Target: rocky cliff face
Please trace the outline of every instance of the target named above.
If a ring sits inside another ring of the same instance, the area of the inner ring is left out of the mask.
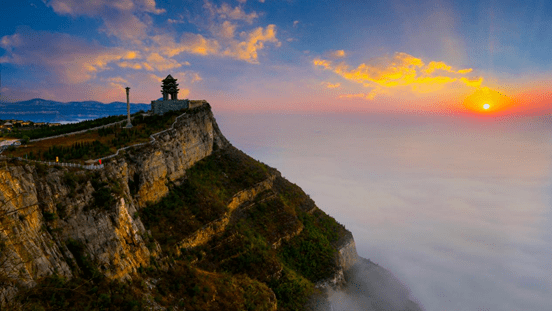
[[[165,196],[168,191],[167,183],[177,181],[185,176],[186,172],[193,164],[211,154],[214,148],[225,148],[230,144],[220,131],[208,105],[197,109],[201,112],[193,114],[186,114],[178,118],[173,128],[161,134],[155,136],[157,141],[140,150],[130,151],[126,159],[118,162],[118,174],[132,177],[137,176],[139,180],[132,180],[139,185],[138,192],[135,197],[136,203],[139,207],[143,207],[148,202],[154,202]]]
[[[156,136],[156,141],[147,146],[129,150],[105,163],[105,170],[92,172],[75,169],[36,166],[21,162],[10,162],[0,167],[0,298],[4,304],[13,299],[18,290],[35,286],[44,276],[57,275],[69,279],[85,276],[93,277],[99,274],[111,280],[130,281],[144,267],[155,265],[165,270],[174,266],[174,258],[183,258],[182,250],[190,251],[208,244],[212,247],[219,247],[228,241],[235,241],[237,234],[225,236],[228,226],[239,224],[242,219],[250,219],[257,208],[274,206],[282,211],[270,216],[281,220],[281,227],[268,230],[269,222],[259,229],[275,255],[281,247],[291,253],[291,240],[302,234],[306,217],[317,223],[325,218],[309,199],[288,198],[282,187],[283,179],[276,170],[270,170],[258,181],[239,191],[222,195],[229,198],[219,213],[203,223],[202,227],[168,244],[173,251],[164,251],[156,238],[147,230],[140,216],[141,210],[160,201],[170,193],[171,188],[186,183],[188,171],[199,161],[211,155],[216,151],[230,148],[230,144],[221,133],[208,104],[178,118],[173,128]],[[333,276],[318,283],[324,286],[335,286],[343,283],[343,271],[351,267],[358,258],[351,233],[329,233],[337,236],[335,259],[338,267]],[[266,292],[271,302],[267,309],[277,309],[275,293],[264,285],[241,280],[236,284],[258,284],[260,292]],[[282,264],[274,263],[269,279],[274,280],[287,273]],[[291,202],[298,202],[297,212],[290,208]],[[201,256],[192,261],[201,263],[206,260]],[[232,260],[238,254],[218,261]],[[202,269],[213,265],[211,260]],[[197,272],[206,278],[215,277]],[[224,188],[221,193],[231,191]]]

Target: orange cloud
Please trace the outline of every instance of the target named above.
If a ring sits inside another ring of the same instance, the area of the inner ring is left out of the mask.
[[[326,60],[318,59],[314,59],[313,62],[314,65],[317,66],[321,66],[325,68],[326,69],[331,69],[331,62]]]
[[[379,93],[378,94],[378,90],[375,89],[370,92],[366,94],[365,93],[349,94],[343,94],[338,97],[340,98],[361,98],[369,100],[373,100]]]
[[[208,39],[200,34],[185,33],[179,46],[179,52],[174,55],[184,52],[206,56],[207,55],[217,54],[219,50],[219,42],[214,39]]]
[[[129,51],[129,53],[128,51],[124,57],[124,59],[128,60],[135,59],[139,57],[139,52],[135,51]]]
[[[148,77],[156,82],[161,83],[164,78],[165,77],[158,76],[154,74],[149,74],[149,76]]]
[[[452,67],[447,65],[443,62],[439,62],[431,61],[423,71],[428,74],[430,74],[437,70],[443,70],[449,72],[454,72],[452,69]]]
[[[457,72],[461,74],[466,74],[472,72],[473,69],[469,68],[465,69],[459,70]]]
[[[354,69],[349,69],[349,67],[343,63],[338,65],[333,68],[334,72],[349,80],[361,83],[368,86],[372,83],[387,87],[392,87],[402,85],[407,85],[413,83],[416,77],[417,71],[417,67],[423,66],[423,62],[419,59],[405,53],[397,53],[391,58],[387,57],[376,60],[373,64],[362,64]]]
[[[331,58],[332,57],[336,59],[345,57],[346,54],[344,50],[337,50],[330,53]]]
[[[275,25],[271,24],[265,28],[259,27],[248,33],[243,32],[239,35],[246,38],[246,40],[240,42],[235,40],[230,43],[230,47],[223,52],[223,55],[230,56],[234,58],[252,63],[258,63],[258,51],[264,48],[264,44],[267,42],[271,42],[278,46],[282,45],[276,37],[276,32]]]
[[[210,38],[206,37],[201,34],[185,33],[181,37],[180,42],[176,42],[174,38],[165,34],[150,37],[156,46],[145,49],[149,51],[156,51],[161,54],[168,57],[173,57],[182,53],[187,53],[205,56],[210,56],[229,57],[255,64],[259,63],[258,58],[258,52],[265,48],[266,43],[272,43],[278,47],[282,44],[276,37],[277,32],[276,26],[272,24],[265,27],[257,27],[248,32],[243,31],[236,35],[237,25],[225,20],[223,23],[217,26],[211,26],[210,29],[215,38]]]
[[[463,77],[459,79],[467,85],[467,86],[474,87],[480,87],[483,81],[483,78],[481,77],[470,79]]]
[[[126,86],[124,85],[128,85],[128,81],[125,79],[119,76],[117,77],[108,78],[107,80],[111,86],[115,88],[120,88],[122,89]]]
[[[370,62],[361,64],[355,68],[351,68],[345,62],[335,63],[328,60],[317,58],[313,59],[313,64],[326,70],[330,70],[344,78],[361,84],[366,87],[373,88],[371,92],[362,96],[367,99],[373,99],[377,95],[392,89],[403,87],[409,87],[413,92],[420,93],[428,93],[437,91],[442,89],[446,86],[461,80],[466,85],[472,87],[479,87],[482,82],[482,77],[474,78],[458,77],[473,71],[469,69],[454,70],[451,66],[439,61],[431,61],[427,65],[420,59],[406,53],[398,52],[391,56],[386,56],[372,59]],[[359,94],[354,94],[354,97],[360,97]],[[344,95],[346,99],[350,95]]]
[[[331,89],[335,88],[339,88],[341,85],[342,84],[338,83],[333,84],[329,82],[322,82],[322,86],[323,85],[327,88]]]
[[[123,62],[119,62],[117,65],[122,68],[131,68],[137,70],[143,69],[142,68],[142,66],[140,64],[136,63],[132,63],[124,61]]]

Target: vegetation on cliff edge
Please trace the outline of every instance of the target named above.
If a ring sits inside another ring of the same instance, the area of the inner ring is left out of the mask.
[[[66,280],[55,275],[42,279],[36,287],[21,292],[17,299],[30,310],[149,310],[153,305],[171,310],[269,310],[277,300],[278,310],[302,310],[310,295],[315,292],[314,283],[332,276],[336,269],[336,248],[340,239],[347,234],[345,228],[316,207],[311,199],[296,185],[279,176],[277,171],[249,157],[233,147],[215,151],[186,172],[186,178],[177,185],[171,185],[169,194],[158,202],[141,209],[138,215],[152,236],[162,246],[164,262],[153,260],[150,267],[141,267],[130,282],[109,281],[102,277],[96,264],[88,258],[82,244],[71,240],[65,242],[75,259],[73,270],[77,278]],[[225,230],[205,243],[192,248],[176,250],[177,244],[197,230],[228,212],[228,204],[237,192],[250,188],[275,174],[272,188],[261,192],[233,212]],[[76,177],[68,173],[64,176],[66,184],[78,190],[78,181],[90,180],[95,191],[93,195],[96,205],[107,206],[112,203],[112,194],[123,195],[122,191],[116,181],[102,179],[98,176]]]

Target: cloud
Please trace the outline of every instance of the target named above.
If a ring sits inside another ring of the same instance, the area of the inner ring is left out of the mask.
[[[123,88],[130,83],[125,79],[119,76],[116,77],[113,77],[106,79],[112,87],[117,88]]]
[[[122,68],[131,68],[137,70],[139,70],[143,68],[142,65],[141,65],[137,63],[133,63],[124,61],[122,62],[117,63],[118,66]]]
[[[216,16],[219,18],[224,19],[244,21],[250,24],[260,16],[256,12],[252,12],[248,14],[239,6],[233,8],[229,5],[227,3],[223,3],[221,6],[217,6],[212,3],[208,1],[205,1],[204,8],[210,12],[212,16]]]
[[[185,21],[181,20],[177,20],[169,18],[168,20],[167,18],[167,22],[170,24],[178,24],[185,23]]]
[[[235,31],[237,27],[237,25],[232,23],[229,21],[224,21],[222,25],[221,26],[220,32],[220,36],[224,38],[230,38],[230,39],[235,37]]]
[[[276,37],[277,32],[276,26],[272,24],[265,27],[257,27],[249,31],[243,31],[238,34],[236,33],[237,25],[229,21],[225,21],[219,25],[211,27],[212,37],[208,37],[203,35],[189,32],[183,33],[178,43],[173,36],[166,34],[162,34],[149,37],[155,46],[145,48],[149,51],[154,51],[166,57],[171,58],[182,53],[186,53],[203,56],[229,57],[255,64],[259,64],[258,55],[259,51],[264,49],[267,43],[271,43],[278,47],[282,44]]]
[[[146,61],[148,66],[147,68],[151,68],[160,71],[164,71],[181,67],[182,65],[176,61],[172,59],[166,58],[157,53],[152,53],[147,57]]]
[[[473,87],[480,87],[483,81],[483,78],[481,77],[477,77],[472,79],[468,79],[468,78],[463,77],[459,79],[467,85]]]
[[[253,22],[258,20],[259,14],[226,4],[211,5],[213,16],[205,18],[208,25],[203,33],[191,32],[182,33],[172,29],[173,25],[185,21],[184,16],[176,14],[168,18],[159,18],[168,29],[157,28],[151,15],[166,13],[155,0],[101,0],[95,1],[73,0],[44,0],[45,4],[57,14],[71,18],[88,18],[100,21],[99,31],[111,39],[110,46],[105,46],[98,42],[72,35],[45,31],[36,31],[26,27],[20,27],[11,35],[0,36],[0,63],[8,63],[22,67],[28,66],[34,68],[33,74],[43,85],[41,90],[47,94],[46,89],[65,88],[70,85],[73,94],[86,90],[92,95],[91,89],[95,88],[95,94],[101,93],[104,99],[110,97],[111,88],[120,81],[108,79],[113,76],[120,77],[131,71],[130,79],[131,83],[138,83],[151,79],[148,75],[170,70],[176,71],[191,64],[184,58],[187,54],[205,57],[215,57],[233,59],[253,64],[259,64],[261,52],[271,45],[278,47],[282,44],[277,37],[276,25],[250,26]],[[199,72],[191,71],[180,71],[181,75],[186,78],[188,83],[195,83],[203,80]],[[106,94],[100,91],[106,87]],[[50,96],[60,98],[60,94]]]
[[[481,85],[482,81],[482,77],[468,78],[462,76],[473,71],[469,69],[454,70],[451,66],[439,61],[431,61],[427,65],[420,59],[406,53],[398,52],[391,56],[387,56],[371,59],[370,62],[360,64],[357,68],[352,68],[344,62],[338,62],[317,58],[313,59],[313,64],[326,70],[330,70],[344,78],[361,84],[365,87],[373,88],[370,93],[364,94],[343,95],[344,98],[353,97],[363,97],[367,99],[373,99],[379,94],[387,90],[404,87],[408,87],[412,91],[418,93],[428,93],[437,91],[457,81],[461,81],[466,85],[472,87],[477,87]],[[332,56],[346,55],[340,51],[329,53]]]
[[[293,27],[296,28],[298,26],[299,22],[300,21],[296,20],[293,22]]]
[[[149,74],[148,77],[154,81],[160,83],[161,83],[164,78],[165,77],[158,76],[154,74]]]
[[[361,98],[369,100],[373,100],[376,96],[376,95],[380,94],[381,90],[379,89],[375,89],[368,93],[344,94],[343,94],[338,97],[341,98]]]
[[[333,84],[329,82],[322,82],[322,86],[323,85],[327,88],[331,89],[335,88],[339,88],[341,85],[342,84],[338,83]]]
[[[76,16],[82,15],[91,16],[102,16],[106,14],[108,10],[113,10],[133,12],[138,11],[146,12],[156,14],[160,14],[165,12],[165,9],[157,9],[155,0],[96,0],[92,1],[84,0],[52,0],[48,1],[45,1],[46,5],[52,8],[57,14]]]
[[[196,54],[205,56],[207,55],[218,54],[220,49],[218,41],[215,39],[206,39],[202,34],[185,33],[182,37],[179,47],[180,52],[173,55],[179,54],[181,52],[187,52],[192,54]]]
[[[140,52],[136,51],[129,51],[129,53],[128,51],[124,57],[124,59],[129,60],[138,58],[140,54]]]
[[[109,69],[111,63],[137,56],[136,52],[118,48],[107,48],[70,35],[43,31],[35,31],[27,27],[20,27],[16,34],[2,37],[0,46],[7,51],[1,62],[25,66],[32,65],[55,73],[52,81],[72,84],[85,82],[95,77],[97,73]]]
[[[459,73],[462,74],[470,73],[473,69],[469,68],[468,69],[464,69],[456,71]]]
[[[317,66],[321,66],[325,68],[326,69],[331,69],[331,62],[326,60],[318,59],[314,59],[313,62],[314,65]]]
[[[453,70],[451,66],[447,65],[443,62],[441,62],[431,61],[423,71],[424,72],[428,74],[430,74],[436,71],[436,70],[440,70],[448,72],[453,73],[465,74],[470,72],[474,69],[469,68],[467,69],[463,69],[456,71]]]
[[[246,38],[244,41],[235,41],[231,42],[230,47],[225,50],[223,54],[234,58],[252,63],[258,63],[258,51],[264,48],[264,44],[267,42],[271,42],[278,46],[281,44],[276,37],[276,32],[275,25],[271,24],[265,28],[261,27],[258,27],[250,32],[249,33],[243,32],[239,35]]]
[[[149,19],[141,13],[162,14],[166,10],[157,8],[155,0],[97,0],[93,1],[81,0],[51,0],[46,2],[46,5],[52,8],[54,12],[60,15],[68,15],[74,17],[83,16],[94,17],[98,17],[103,20],[104,24],[102,31],[109,35],[125,40],[133,40],[147,38],[147,30],[150,26]],[[141,19],[137,15],[142,15]]]
[[[210,34],[201,34],[189,32],[183,33],[178,41],[174,37],[169,34],[158,34],[149,37],[156,46],[148,49],[151,52],[155,51],[164,56],[170,58],[183,53],[206,56],[228,57],[254,64],[259,64],[258,53],[266,47],[266,43],[271,43],[278,47],[282,44],[276,37],[277,32],[275,24],[268,25],[265,27],[257,27],[237,32],[238,29],[243,27],[243,23],[238,22],[243,21],[250,23],[259,16],[256,12],[245,13],[241,7],[232,7],[227,4],[223,4],[220,6],[215,5],[209,1],[205,1],[203,7],[211,17],[206,28],[209,30]]]
[[[346,54],[344,50],[338,50],[331,52],[330,55],[332,58],[336,59],[345,57]]]
[[[121,12],[113,11],[107,18],[103,18],[104,22],[104,26],[100,30],[110,36],[113,36],[123,40],[134,40],[138,41],[147,38],[147,31],[149,27],[148,24],[141,20],[136,16],[128,12]]]
[[[185,78],[192,83],[196,82],[201,81],[203,80],[199,73],[190,71],[185,71],[184,74]]]

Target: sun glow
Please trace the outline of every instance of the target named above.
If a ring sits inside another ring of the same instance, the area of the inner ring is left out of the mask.
[[[493,111],[493,113],[499,113],[507,110],[512,108],[513,104],[512,100],[507,96],[495,90],[491,89],[487,87],[481,87],[473,93],[465,98],[464,103],[464,108],[471,112],[480,113]],[[491,108],[492,103],[492,110]]]

